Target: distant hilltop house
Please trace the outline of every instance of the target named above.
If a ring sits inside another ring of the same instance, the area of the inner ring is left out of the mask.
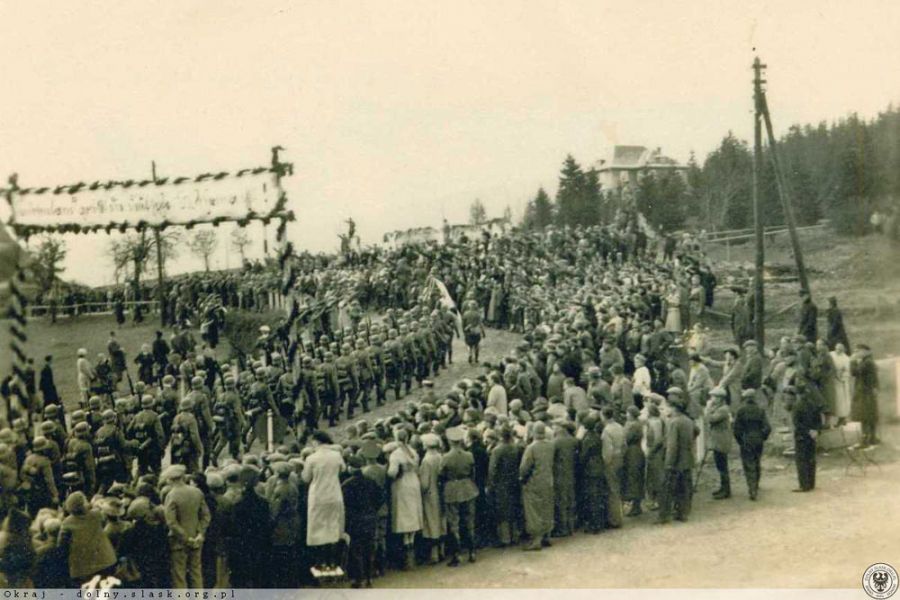
[[[444,236],[449,238],[450,241],[457,242],[464,236],[470,239],[477,238],[486,232],[492,236],[505,234],[511,225],[508,219],[502,218],[494,218],[479,224],[462,224],[452,225],[446,224],[444,228],[445,229]]]
[[[391,245],[396,248],[408,244],[412,244],[423,243],[431,241],[438,241],[439,237],[439,231],[433,227],[419,227],[405,230],[394,231],[386,233],[383,237],[383,243]]]
[[[649,149],[643,146],[618,145],[614,147],[612,160],[601,160],[597,163],[596,168],[599,174],[599,180],[604,190],[613,191],[626,187],[634,188],[642,175],[649,173],[656,173],[670,171],[675,171],[686,177],[687,167],[680,164],[675,160],[662,154],[661,148]]]

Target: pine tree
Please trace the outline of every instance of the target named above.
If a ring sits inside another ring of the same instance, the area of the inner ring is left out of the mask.
[[[567,155],[562,168],[559,179],[559,184],[556,197],[557,212],[556,216],[559,224],[574,226],[580,223],[583,202],[582,202],[585,186],[585,176],[580,166],[571,155]]]

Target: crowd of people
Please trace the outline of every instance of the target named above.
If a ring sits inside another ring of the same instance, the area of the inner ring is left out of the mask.
[[[814,490],[816,437],[823,428],[861,420],[866,444],[876,444],[878,378],[869,348],[858,344],[851,356],[843,325],[820,340],[805,306],[798,333],[767,354],[733,322],[736,344],[714,358],[702,325],[703,313],[715,303],[716,276],[694,240],[657,244],[636,233],[636,220],[626,216],[611,226],[512,233],[505,236],[406,247],[327,267],[310,260],[295,285],[311,298],[347,295],[348,323],[337,329],[323,319],[278,335],[263,326],[252,355],[243,364],[218,357],[207,327],[197,342],[188,319],[176,318],[168,339],[162,330],[130,362],[112,331],[105,354],[93,363],[81,349],[76,366],[82,398],[65,400],[80,407],[67,412],[52,385],[51,358],[47,358],[33,402],[0,431],[0,503],[5,518],[0,537],[0,570],[6,587],[68,587],[100,574],[113,574],[129,587],[291,587],[321,584],[346,568],[354,587],[366,586],[389,569],[476,562],[479,549],[490,546],[542,551],[554,538],[618,528],[650,511],[659,523],[690,519],[697,467],[711,454],[720,478],[712,497],[725,501],[733,495],[729,457],[737,445],[750,499],[760,498],[760,461],[774,422],[793,426],[799,491]],[[471,375],[438,395],[433,382],[453,360],[454,337],[465,339]],[[497,359],[479,355],[486,324],[521,331],[521,343]],[[246,308],[221,290],[202,288],[189,302],[205,311]],[[423,390],[387,417],[367,418],[372,406],[402,400],[415,386]],[[389,265],[388,293],[364,282]],[[459,315],[445,300],[458,299]]]

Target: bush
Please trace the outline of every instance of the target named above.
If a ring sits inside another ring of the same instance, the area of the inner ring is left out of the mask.
[[[259,313],[240,311],[231,311],[226,314],[225,324],[223,335],[228,341],[232,349],[232,358],[240,358],[252,354],[257,340],[260,334],[259,329],[262,325],[267,325],[271,328],[273,333],[284,318],[283,312],[271,311]]]

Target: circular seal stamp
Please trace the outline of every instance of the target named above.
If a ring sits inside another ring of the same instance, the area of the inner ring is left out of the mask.
[[[898,588],[900,581],[898,577],[898,573],[891,565],[884,563],[877,563],[870,566],[864,573],[862,580],[864,591],[872,598],[876,600],[884,600],[894,595]]]

